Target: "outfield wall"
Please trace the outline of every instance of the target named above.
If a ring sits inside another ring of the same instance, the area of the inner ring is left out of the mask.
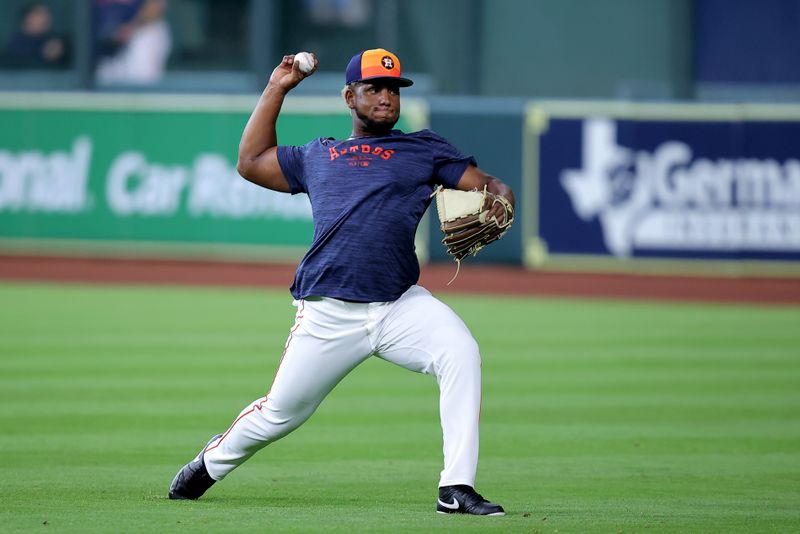
[[[433,98],[428,101],[404,99],[402,129],[413,130],[429,126],[478,159],[479,166],[505,180],[518,192],[518,221],[505,238],[469,261],[525,265],[531,269],[800,276],[800,106],[635,104],[618,102],[556,102],[462,98]],[[295,261],[310,243],[312,227],[308,198],[270,192],[243,181],[234,170],[238,141],[256,96],[0,93],[0,242],[0,253],[220,258]],[[279,123],[281,143],[301,144],[319,135],[346,136],[350,130],[350,117],[340,99],[289,97]],[[422,260],[447,261],[432,212],[420,228],[417,245]]]
[[[479,157],[479,165],[514,185],[520,209],[516,225],[504,239],[504,246],[494,246],[481,255],[482,261],[497,262],[515,261],[538,270],[579,270],[669,274],[680,273],[740,275],[800,276],[800,106],[684,104],[638,104],[627,102],[512,101],[459,99],[439,102],[432,100],[430,114],[433,128]],[[432,259],[444,258],[433,237],[430,248]]]
[[[310,204],[306,195],[288,195],[263,189],[242,179],[235,169],[240,135],[258,97],[141,94],[137,95],[111,94],[0,93],[0,222],[0,251],[34,253],[121,255],[279,260],[297,260],[309,246],[313,230]],[[280,142],[287,144],[303,144],[318,136],[347,137],[351,131],[350,115],[340,98],[289,98],[279,120]],[[412,130],[425,126],[425,104],[413,101],[407,102],[401,128]]]

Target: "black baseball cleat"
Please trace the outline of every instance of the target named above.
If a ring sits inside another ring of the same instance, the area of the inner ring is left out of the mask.
[[[502,506],[488,501],[471,487],[466,485],[455,485],[453,486],[445,486],[439,488],[439,495],[437,505],[437,513],[450,514],[456,513],[489,516],[501,516],[506,514]]]
[[[169,491],[169,499],[176,500],[195,500],[202,496],[216,481],[210,476],[205,466],[204,459],[204,453],[206,448],[214,441],[223,435],[219,434],[211,438],[194,459],[182,467],[178,472],[172,482]]]

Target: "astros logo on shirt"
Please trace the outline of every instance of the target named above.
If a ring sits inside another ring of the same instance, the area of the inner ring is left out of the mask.
[[[364,167],[368,167],[371,161],[377,158],[384,160],[389,160],[396,151],[393,149],[385,149],[380,146],[376,146],[366,143],[361,143],[342,148],[332,147],[329,148],[330,160],[333,161],[340,157],[344,156],[350,166]]]

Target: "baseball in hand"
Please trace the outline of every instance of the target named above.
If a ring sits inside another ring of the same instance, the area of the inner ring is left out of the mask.
[[[313,70],[314,66],[314,60],[312,56],[307,52],[298,52],[294,57],[294,62],[298,64],[299,70],[304,74],[308,74]]]

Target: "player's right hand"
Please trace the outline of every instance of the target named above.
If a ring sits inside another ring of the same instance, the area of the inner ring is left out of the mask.
[[[314,60],[314,68],[309,73],[305,74],[299,70],[299,65],[294,63],[294,54],[283,56],[281,63],[273,70],[268,83],[276,85],[286,91],[288,91],[295,87],[305,78],[312,75],[316,72],[318,63],[316,56],[312,53]]]

